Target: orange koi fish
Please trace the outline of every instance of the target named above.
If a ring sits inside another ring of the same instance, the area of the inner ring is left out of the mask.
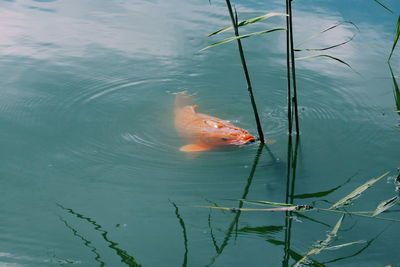
[[[189,144],[180,148],[181,151],[188,152],[194,152],[205,151],[225,146],[243,145],[249,143],[254,142],[255,138],[246,131],[228,122],[218,118],[204,114],[195,112],[198,106],[190,105],[191,99],[186,93],[179,93],[176,95],[175,108],[175,126],[177,131]]]

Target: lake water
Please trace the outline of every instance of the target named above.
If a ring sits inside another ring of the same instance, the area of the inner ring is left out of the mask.
[[[380,1],[393,10],[392,14],[373,0],[293,1],[294,38],[296,44],[341,21],[352,21],[359,30],[347,22],[305,44],[299,48],[322,48],[346,41],[356,34],[353,41],[334,49],[318,52],[297,52],[296,57],[320,54],[328,54],[347,62],[355,71],[335,60],[319,57],[296,62],[301,136],[290,141],[287,128],[286,85],[286,33],[281,31],[242,40],[266,139],[276,141],[260,149],[258,144],[190,155],[178,150],[184,143],[176,133],[173,123],[173,105],[176,92],[186,91],[192,94],[199,111],[231,121],[257,135],[256,128],[236,45],[232,42],[199,53],[200,48],[233,35],[229,32],[209,38],[205,35],[231,24],[224,1],[190,0],[149,1],[139,0],[85,1],[69,0],[0,0],[0,189],[1,211],[0,266],[291,266],[310,250],[315,242],[325,239],[340,217],[340,213],[317,211],[302,213],[268,212],[234,212],[205,208],[199,206],[241,207],[239,199],[288,202],[326,208],[365,182],[386,172],[391,172],[355,201],[348,211],[373,211],[379,203],[397,195],[394,181],[400,166],[400,116],[396,113],[392,79],[387,63],[392,46],[400,5],[398,0]],[[399,266],[399,222],[346,215],[333,246],[361,240],[366,242],[312,255],[303,263],[312,266]],[[247,1],[235,4],[241,20],[273,12],[285,12],[284,1]],[[278,16],[240,29],[244,33],[285,26],[285,18]],[[391,59],[394,74],[400,76],[399,52],[397,47]],[[378,216],[400,220],[398,205]],[[244,204],[248,208],[266,208],[271,206]]]

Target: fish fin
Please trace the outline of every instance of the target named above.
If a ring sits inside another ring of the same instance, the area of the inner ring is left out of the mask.
[[[196,105],[192,105],[191,107],[190,105],[191,110],[195,113],[196,111],[195,110],[200,106]]]
[[[180,149],[180,151],[189,152],[197,152],[210,150],[210,148],[211,147],[198,144],[187,144],[189,145],[182,146]]]
[[[274,144],[278,141],[276,139],[272,139],[270,140],[265,140],[265,143],[268,144]]]

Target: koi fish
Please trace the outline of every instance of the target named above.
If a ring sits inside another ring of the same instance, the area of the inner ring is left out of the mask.
[[[208,115],[196,112],[198,106],[194,105],[191,105],[191,97],[184,93],[179,93],[176,95],[175,106],[175,126],[177,131],[189,144],[181,147],[180,150],[186,152],[195,152],[211,150],[219,147],[244,145],[255,141],[255,138],[246,131],[224,120]]]

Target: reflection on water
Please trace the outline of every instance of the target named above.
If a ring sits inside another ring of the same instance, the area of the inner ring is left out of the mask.
[[[76,212],[72,209],[66,208],[59,204],[57,204],[60,208],[73,215],[80,219],[84,220],[91,224],[94,228],[94,229],[100,233],[105,242],[109,243],[108,247],[115,251],[117,255],[121,258],[121,262],[133,267],[138,266],[142,266],[136,262],[135,258],[131,256],[124,250],[119,248],[117,242],[110,240],[108,236],[108,232],[103,229],[102,226],[92,219]],[[95,259],[99,264],[99,266],[104,266],[105,262],[102,260],[100,255],[95,247],[91,245],[92,242],[83,237],[79,232],[79,231],[70,226],[66,220],[61,217],[60,216],[60,220],[64,223],[66,227],[70,229],[76,237],[80,238],[84,243],[84,245],[88,247],[95,255]]]
[[[173,126],[174,93],[186,90],[193,95],[205,113],[228,119],[253,134],[257,133],[236,48],[230,43],[199,53],[200,49],[215,41],[232,36],[229,31],[211,39],[204,36],[231,23],[224,2],[199,0],[133,1],[0,0],[0,171],[2,211],[0,250],[0,265],[31,266],[75,265],[90,266],[206,266],[289,266],[302,258],[316,240],[323,240],[341,215],[321,211],[245,212],[238,210],[246,205],[238,199],[260,200],[326,207],[369,179],[391,170],[390,181],[395,179],[393,170],[398,169],[399,117],[394,111],[393,94],[394,78],[399,72],[398,49],[394,51],[391,61],[392,75],[386,62],[393,42],[393,28],[398,18],[375,3],[338,1],[293,2],[295,44],[341,21],[352,21],[361,29],[353,41],[328,52],[346,61],[362,75],[357,75],[341,63],[317,58],[297,62],[296,66],[301,130],[301,139],[288,139],[284,33],[244,39],[243,44],[266,139],[277,142],[263,146],[258,144],[227,150],[205,152],[195,157],[189,157],[177,149],[183,145]],[[389,265],[400,261],[396,248],[398,227],[387,227],[389,222],[347,215],[338,234],[344,243],[365,239],[367,243],[321,253],[312,258],[311,266]],[[394,183],[384,183],[385,178],[346,208],[361,211],[374,209],[378,204],[394,195]],[[259,1],[247,0],[235,3],[240,20],[262,15],[268,12],[284,12],[283,1]],[[309,42],[310,47],[325,47],[348,40],[354,33],[354,27],[343,25]],[[242,34],[284,26],[284,18],[276,17],[241,29]],[[233,212],[198,208],[205,205],[233,207]],[[398,210],[394,207],[379,216],[396,218]],[[400,8],[397,0],[387,0],[387,4],[398,14]]]

